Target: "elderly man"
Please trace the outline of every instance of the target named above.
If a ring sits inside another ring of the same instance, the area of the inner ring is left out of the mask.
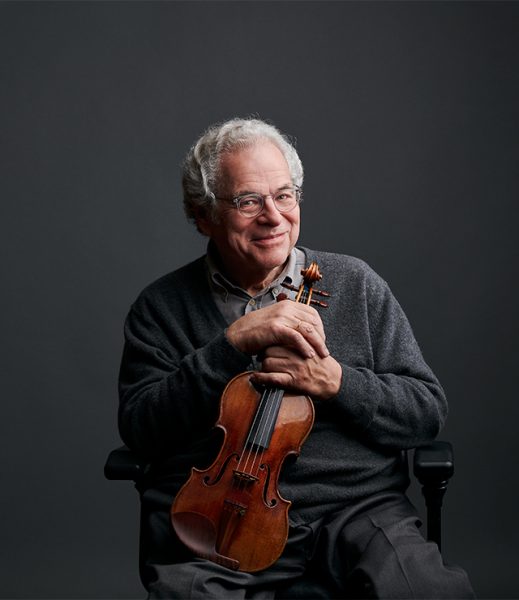
[[[274,126],[255,119],[235,119],[209,128],[189,151],[184,164],[183,180],[185,211],[209,241],[207,255],[159,279],[144,290],[130,310],[125,327],[125,345],[120,374],[120,431],[125,444],[154,463],[141,495],[146,517],[143,527],[148,551],[140,572],[151,598],[257,598],[302,597],[307,579],[320,584],[307,593],[340,598],[473,598],[468,579],[462,569],[444,566],[436,545],[425,542],[418,530],[416,511],[404,494],[409,480],[401,451],[431,441],[439,432],[448,411],[442,388],[423,359],[405,315],[384,281],[363,262],[355,258],[297,247],[303,169],[295,149]],[[170,505],[194,466],[208,466],[216,454],[221,440],[214,430],[221,393],[231,378],[245,370],[254,370],[253,379],[258,386],[274,386],[309,396],[315,408],[315,422],[298,459],[285,464],[278,484],[282,495],[292,501],[288,541],[279,559],[271,567],[252,573],[237,571],[193,555],[177,538],[169,520]],[[331,294],[327,310],[289,301],[275,302],[287,282],[296,289],[301,281],[301,270],[316,260],[324,277],[319,285]]]

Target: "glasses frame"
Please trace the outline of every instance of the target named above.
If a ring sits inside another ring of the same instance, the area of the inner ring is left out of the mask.
[[[284,189],[294,189],[296,196],[296,203],[290,209],[280,209],[277,205],[273,195],[271,194],[263,194],[252,192],[239,195],[233,198],[215,197],[218,199],[232,203],[241,215],[247,218],[255,218],[263,212],[266,198],[271,197],[276,208],[281,213],[286,213],[291,211],[303,201],[302,194],[302,189],[300,186],[293,184],[292,186],[288,186],[285,188],[281,188],[277,193],[282,193]],[[244,213],[240,207],[240,203],[242,199],[253,196],[259,199],[260,203],[259,210],[253,214]]]

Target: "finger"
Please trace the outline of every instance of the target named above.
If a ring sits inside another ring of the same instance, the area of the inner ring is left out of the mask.
[[[291,360],[285,355],[265,358],[262,362],[261,367],[261,371],[267,373],[285,373],[291,375],[293,379],[297,378],[296,372],[297,368],[296,362],[305,360],[296,355],[296,357]]]
[[[267,387],[273,387],[287,389],[285,390],[295,389],[296,385],[292,376],[286,373],[272,372],[267,373],[265,372],[256,372],[250,377],[253,383]]]
[[[296,326],[293,328],[297,331],[310,333],[317,332],[320,336],[324,343],[325,339],[325,334],[321,323],[317,323],[317,325],[314,321],[310,322],[298,319]]]
[[[317,353],[321,358],[325,358],[329,353],[324,340],[319,331],[314,326],[309,324],[306,322],[297,322],[295,327],[288,327],[289,333],[287,333],[288,337],[292,340],[292,345],[303,350],[305,357],[312,358]],[[308,352],[308,347],[311,347],[311,352]]]
[[[293,327],[297,330],[299,328],[306,328],[309,332],[311,327],[317,331],[324,341],[325,337],[324,327],[320,315],[313,307],[299,303],[291,302],[282,302],[262,310],[269,311],[269,316],[273,319],[282,318],[283,322]]]
[[[290,349],[285,346],[279,346],[276,345],[267,347],[262,354],[264,360],[267,358],[280,358],[296,357],[300,356],[296,354]]]
[[[302,327],[309,331],[312,328],[317,331],[323,340],[326,338],[322,321],[316,310],[301,304],[301,309],[294,312],[292,316],[294,320],[297,329]]]
[[[317,354],[322,357],[326,357],[329,353],[324,342],[321,337],[314,329],[310,330],[302,326],[297,331],[293,326],[282,323],[276,323],[273,331],[274,335],[274,339],[269,345],[276,345],[289,347],[296,351],[304,358],[313,358]]]
[[[317,348],[314,349],[313,344],[300,332],[289,326],[284,326],[282,333],[278,339],[278,343],[283,346],[287,346],[292,348],[305,358],[313,358],[316,354]]]

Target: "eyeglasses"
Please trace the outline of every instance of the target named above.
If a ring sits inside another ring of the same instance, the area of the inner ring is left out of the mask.
[[[279,212],[288,212],[294,209],[296,205],[302,201],[302,189],[295,185],[282,188],[274,194],[263,195],[258,193],[249,193],[243,194],[231,199],[219,198],[232,202],[241,214],[251,218],[260,214],[263,210],[266,198],[271,197],[276,207]]]

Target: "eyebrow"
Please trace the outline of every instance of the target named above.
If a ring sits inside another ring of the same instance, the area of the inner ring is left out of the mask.
[[[234,198],[245,195],[252,194],[257,194],[261,193],[256,190],[254,190],[244,189],[234,194],[233,197]],[[285,189],[292,187],[294,187],[294,183],[286,183],[288,184],[284,184],[276,189],[273,193],[277,193]]]

